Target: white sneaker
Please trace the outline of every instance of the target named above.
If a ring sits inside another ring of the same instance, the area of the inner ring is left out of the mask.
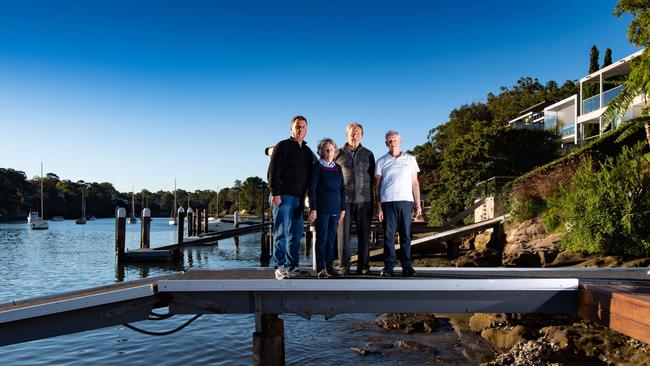
[[[275,278],[279,280],[288,279],[289,277],[289,276],[284,266],[279,266],[275,271]]]

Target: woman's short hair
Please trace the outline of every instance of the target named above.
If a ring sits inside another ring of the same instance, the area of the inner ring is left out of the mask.
[[[327,144],[331,144],[334,148],[336,152],[337,146],[334,140],[330,138],[324,138],[319,141],[317,149],[319,157],[323,157],[324,149]]]

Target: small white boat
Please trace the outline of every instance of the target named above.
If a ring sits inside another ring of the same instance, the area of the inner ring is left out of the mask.
[[[27,218],[29,228],[33,230],[44,230],[49,229],[49,225],[47,221],[40,217],[38,212],[30,211],[30,212]],[[45,212],[44,211],[43,198],[43,184],[42,180],[43,172],[43,165],[41,161],[41,166],[40,189],[40,195],[41,213]]]
[[[218,218],[208,217],[208,232],[218,232],[235,229],[234,218],[226,217],[222,218]],[[257,221],[247,220],[243,221],[239,220],[239,227],[243,227],[254,224],[258,223]],[[201,227],[203,227],[203,223],[201,223]]]
[[[32,211],[31,210],[27,218],[28,224],[30,229],[35,230],[45,230],[49,228],[49,226],[48,222],[44,220],[39,216],[38,212]]]
[[[97,218],[95,216],[91,216],[87,218],[87,221],[93,221]]]
[[[64,221],[64,217],[62,216],[53,216],[51,219],[51,221]]]

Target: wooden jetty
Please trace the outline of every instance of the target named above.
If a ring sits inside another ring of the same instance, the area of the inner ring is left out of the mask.
[[[463,313],[467,312],[574,313],[584,318],[599,321],[622,333],[647,342],[650,328],[650,275],[647,268],[498,269],[472,268],[419,268],[416,278],[390,278],[350,276],[338,279],[318,279],[314,276],[299,279],[275,280],[273,268],[246,268],[242,269],[199,270],[26,300],[0,305],[0,346],[104,327],[135,322],[154,318],[153,309],[169,307],[169,316],[176,314],[255,314],[256,331],[253,335],[254,350],[253,359],[256,365],[278,365],[284,363],[283,321],[277,315],[287,313],[296,314],[308,319],[315,315],[323,315],[327,318],[343,313],[428,312]]]

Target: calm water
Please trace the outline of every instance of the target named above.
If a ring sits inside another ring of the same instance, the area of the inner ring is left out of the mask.
[[[71,220],[50,223],[50,229],[45,231],[30,231],[24,223],[0,224],[0,303],[182,271],[191,267],[210,268],[259,266],[259,234],[242,236],[237,247],[232,239],[220,241],[218,246],[186,249],[183,265],[176,266],[143,266],[129,265],[121,269],[116,266],[114,254],[114,219],[99,219],[84,225],[77,225]],[[164,337],[147,336],[119,326],[24,343],[0,348],[0,365],[111,365],[119,362],[131,365],[249,365],[252,361],[252,334],[254,330],[253,315],[211,315],[201,317],[180,332]],[[338,365],[358,364],[395,365],[404,363],[458,365],[477,364],[491,353],[478,336],[465,334],[461,338],[447,323],[434,333],[426,335],[408,335],[383,331],[374,325],[376,315],[370,314],[337,315],[328,321],[319,316],[308,321],[296,316],[284,315],[287,364]],[[153,219],[151,241],[153,247],[175,242],[175,227],[167,226],[167,219]],[[184,322],[190,316],[176,316],[166,321],[135,323],[142,328],[158,331],[172,329]],[[397,347],[398,341],[414,341],[430,347],[435,352],[407,352]],[[139,247],[139,224],[127,226],[127,248]],[[369,348],[378,352],[367,356],[360,356],[351,351],[351,347]],[[307,265],[310,259],[303,258]]]

